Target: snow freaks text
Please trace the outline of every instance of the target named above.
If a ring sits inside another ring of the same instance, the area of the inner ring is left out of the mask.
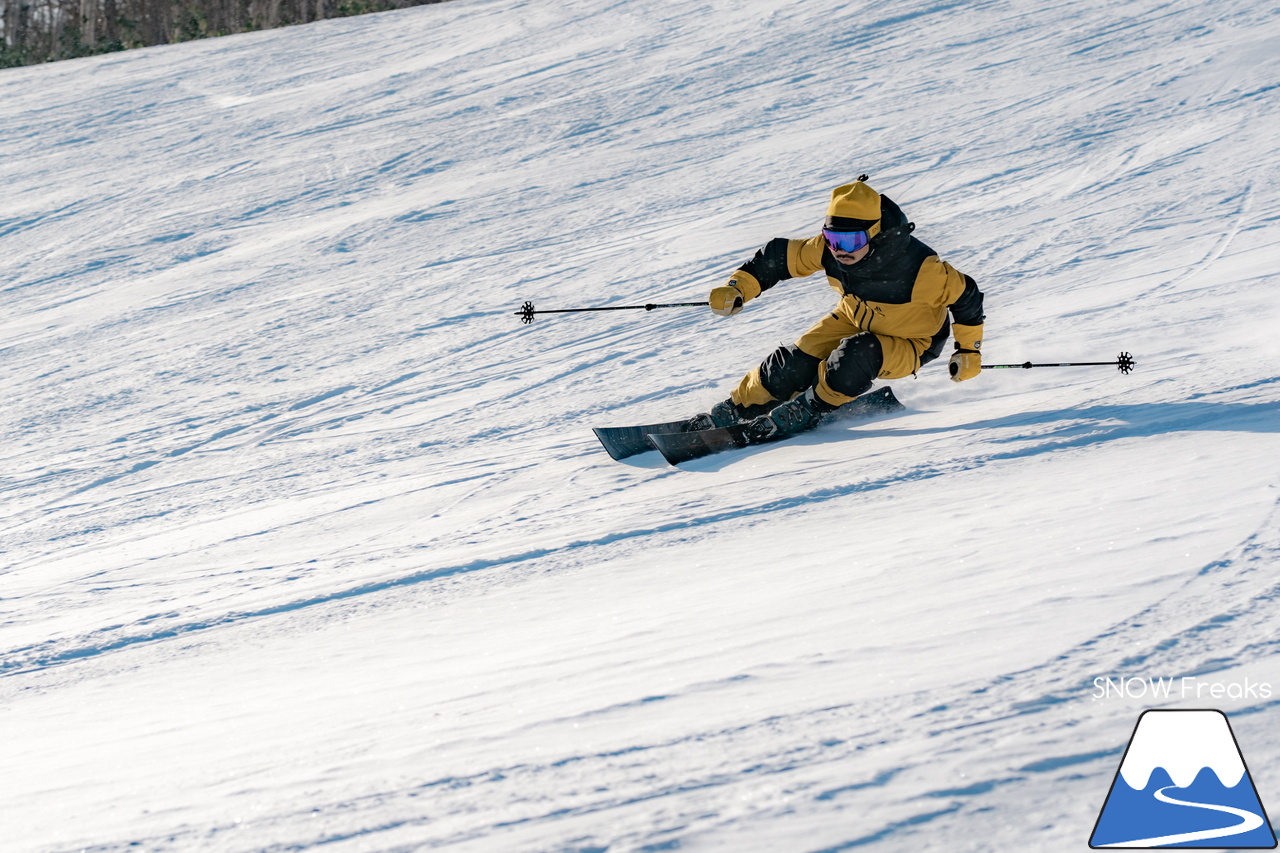
[[[1093,679],[1094,690],[1092,695],[1095,700],[1106,699],[1190,700],[1231,699],[1270,699],[1274,694],[1270,683],[1253,681],[1247,677],[1242,681],[1213,681],[1190,676],[1162,678],[1144,677],[1099,677]]]

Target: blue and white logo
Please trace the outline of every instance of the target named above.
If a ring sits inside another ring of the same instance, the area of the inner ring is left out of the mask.
[[[1216,710],[1148,710],[1141,715],[1089,841],[1091,848],[1199,848],[1272,849],[1278,844],[1225,714]]]

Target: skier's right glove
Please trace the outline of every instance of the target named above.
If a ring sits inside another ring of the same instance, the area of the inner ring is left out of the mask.
[[[732,316],[741,311],[744,304],[744,298],[742,293],[736,286],[736,281],[729,284],[711,289],[709,300],[710,307],[715,314],[722,316]]]
[[[753,276],[743,271],[738,271],[725,285],[711,289],[709,303],[713,313],[722,316],[732,316],[741,311],[744,304],[760,294],[761,288]]]
[[[973,378],[981,373],[981,357],[980,353],[983,329],[982,324],[972,326],[957,324],[952,324],[952,332],[956,341],[956,351],[950,358],[949,371],[952,381],[959,382]]]

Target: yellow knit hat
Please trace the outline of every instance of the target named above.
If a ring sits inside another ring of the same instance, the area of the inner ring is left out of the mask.
[[[871,238],[881,230],[881,202],[880,195],[865,183],[866,176],[861,176],[858,181],[835,188],[832,192],[825,226],[833,230],[848,231],[866,230]]]

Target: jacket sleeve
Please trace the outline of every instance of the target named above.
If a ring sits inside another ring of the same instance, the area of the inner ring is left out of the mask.
[[[744,272],[758,285],[760,291],[766,291],[782,280],[810,275],[822,268],[821,258],[824,244],[820,235],[815,239],[798,239],[776,238],[771,240],[748,261],[740,267],[734,278],[739,278]]]
[[[968,326],[977,326],[982,324],[985,318],[983,307],[983,294],[978,288],[973,278],[964,274],[964,288],[959,297],[949,306],[953,323]]]

